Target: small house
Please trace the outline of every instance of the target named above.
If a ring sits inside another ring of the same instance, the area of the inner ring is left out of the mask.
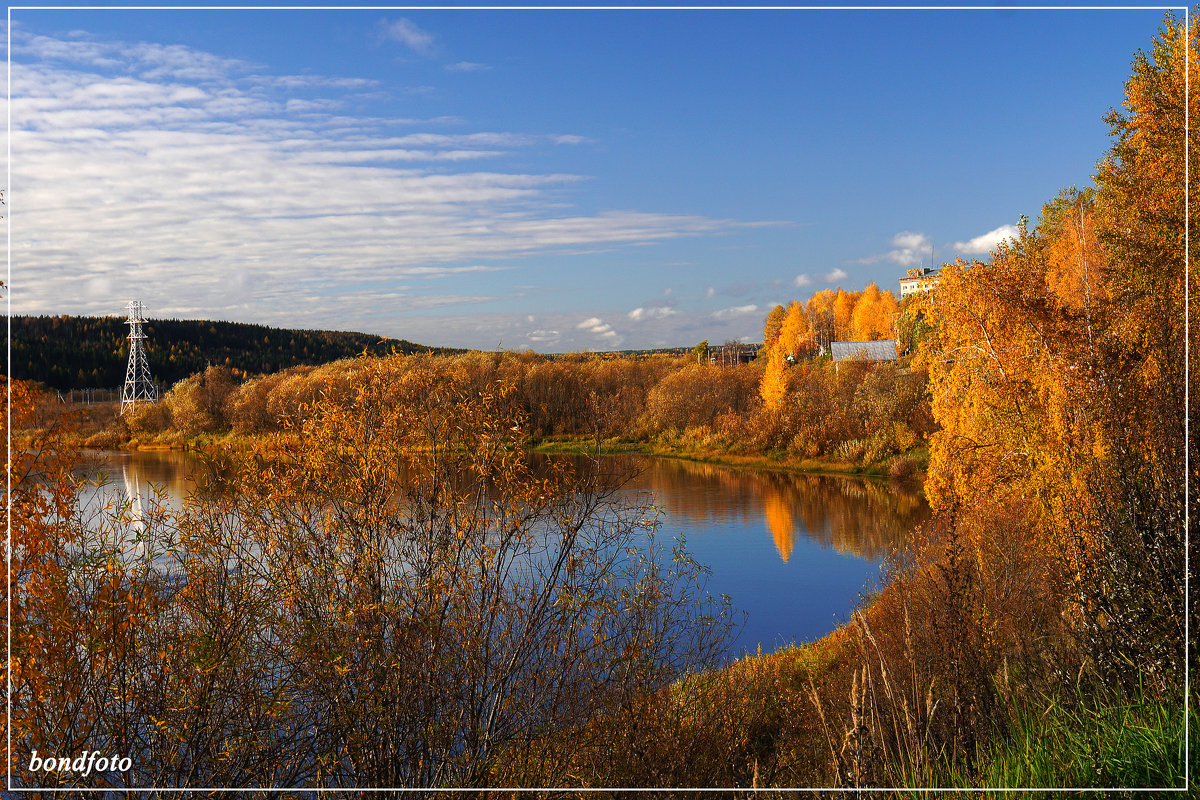
[[[901,298],[914,294],[925,292],[932,292],[936,289],[939,279],[939,271],[928,268],[910,270],[906,276],[899,281],[900,286]]]
[[[868,361],[898,361],[898,355],[897,344],[895,340],[880,340],[876,341],[831,342],[830,347],[831,355],[833,362],[858,359]]]

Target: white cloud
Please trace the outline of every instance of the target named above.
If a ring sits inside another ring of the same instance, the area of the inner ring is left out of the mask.
[[[708,286],[705,294],[706,298],[711,298],[715,296],[716,292],[715,288],[711,286]]]
[[[722,309],[711,314],[712,317],[719,320],[724,320],[755,313],[758,309],[758,305],[753,304],[739,306]]]
[[[902,267],[909,267],[921,264],[925,256],[931,252],[931,240],[923,234],[912,232],[902,232],[895,235],[891,241],[895,249],[886,253],[886,259]]]
[[[610,324],[604,323],[603,320],[597,317],[592,317],[581,322],[576,325],[577,329],[584,330],[595,335],[606,335],[611,334],[615,335]]]
[[[268,84],[283,89],[301,89],[324,88],[351,89],[366,89],[375,87],[379,85],[378,80],[359,78],[345,78],[311,75],[256,76],[251,77],[252,81],[264,84]]]
[[[463,267],[418,267],[394,270],[391,274],[416,276],[428,279],[437,278],[466,273],[498,272],[507,270],[512,268],[475,265]]]
[[[893,236],[892,243],[895,246],[905,250],[918,249],[929,244],[929,238],[923,234],[914,232],[902,232]]]
[[[97,276],[86,282],[86,292],[91,296],[106,296],[113,291],[113,282],[111,277],[105,276]]]
[[[611,325],[606,323],[599,317],[591,317],[577,324],[576,329],[585,331],[600,338],[603,342],[605,346],[618,346],[623,340],[617,332],[613,330]]]
[[[495,281],[503,267],[478,264],[527,255],[644,244],[729,230],[742,222],[630,210],[573,213],[563,194],[584,179],[574,174],[470,168],[471,164],[513,148],[543,149],[575,141],[570,137],[502,131],[450,133],[412,128],[462,121],[359,117],[334,108],[346,91],[360,88],[357,79],[269,75],[261,67],[184,48],[31,36],[14,28],[12,76],[13,186],[21,186],[21,211],[12,226],[17,313],[113,313],[135,294],[163,313],[303,325],[366,326],[372,297],[384,298],[389,313],[493,300],[506,293]],[[402,283],[434,277],[460,281],[471,289],[430,294]],[[92,281],[102,275],[121,275],[120,281]],[[248,276],[239,288],[231,276]]]
[[[558,341],[560,334],[558,330],[535,330],[527,333],[526,335],[529,340],[533,342],[537,342],[552,343]]]
[[[932,242],[926,235],[916,232],[905,231],[895,234],[892,238],[891,242],[893,249],[886,253],[874,255],[859,259],[854,263],[871,264],[886,260],[902,267],[911,267],[921,264],[926,256],[930,255]]]
[[[455,72],[470,72],[487,71],[493,68],[488,65],[480,63],[465,61],[461,61],[456,63],[446,65],[445,70]]]
[[[848,273],[838,267],[821,276],[824,282],[829,283],[835,283],[848,277]]]
[[[807,273],[802,273],[795,276],[793,280],[793,285],[797,287],[804,287],[809,285],[812,283],[812,279]]]
[[[333,99],[317,99],[313,100],[297,98],[291,98],[286,101],[285,108],[288,112],[297,113],[320,112],[331,111],[342,105],[341,101]]]
[[[399,18],[391,21],[381,20],[377,28],[379,35],[382,39],[396,41],[406,46],[415,52],[422,55],[428,55],[432,53],[435,47],[435,41],[433,35],[419,28],[416,24],[405,18]]]
[[[638,307],[629,312],[627,316],[634,321],[638,321],[646,319],[662,319],[673,315],[677,313],[675,309],[670,307],[663,306],[661,307]]]
[[[951,245],[951,249],[957,252],[965,254],[988,254],[998,246],[1002,240],[1019,237],[1019,230],[1016,225],[1007,224],[964,242],[956,242]]]

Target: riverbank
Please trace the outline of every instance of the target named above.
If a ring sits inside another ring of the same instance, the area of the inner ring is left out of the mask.
[[[862,463],[839,457],[836,453],[809,459],[787,450],[760,451],[689,440],[683,436],[644,438],[615,436],[599,438],[578,435],[530,437],[528,447],[533,452],[554,455],[634,454],[740,468],[762,469],[801,474],[895,479],[918,485],[924,482],[929,456],[928,446],[920,445],[876,463]],[[204,451],[216,447],[251,448],[267,440],[276,441],[287,434],[238,434],[231,431],[189,435],[177,429],[152,433],[133,433],[126,428],[113,409],[101,415],[92,411],[72,425],[61,428],[57,434],[66,445],[79,448],[137,451],[188,450]],[[41,431],[14,431],[14,444],[34,440]]]
[[[981,576],[953,572],[955,561],[939,551],[928,551],[925,569],[867,599],[853,621],[818,639],[740,658],[715,671],[685,677],[660,697],[637,699],[626,718],[612,718],[611,740],[640,729],[638,746],[662,751],[662,761],[674,763],[678,751],[690,754],[678,767],[648,769],[645,762],[610,765],[611,771],[596,770],[598,785],[612,785],[625,775],[632,785],[655,785],[804,786],[864,783],[896,786],[896,770],[912,769],[911,784],[927,786],[1082,786],[1099,779],[1098,766],[1110,785],[1172,785],[1178,782],[1171,753],[1181,739],[1176,704],[1150,695],[1107,695],[1070,705],[1071,692],[1032,675],[1018,678],[1015,663],[986,654],[999,645],[976,635],[996,636],[994,619],[958,618]],[[872,477],[856,465],[689,448],[668,442],[601,439],[599,453],[636,453],[696,462],[787,472]],[[143,450],[286,447],[290,434],[226,434],[187,437],[177,434],[129,438],[124,449]],[[908,765],[902,760],[932,741],[939,747],[955,744],[956,730],[976,731],[980,756],[947,765],[933,760]],[[524,441],[533,450],[550,453],[596,453],[597,441],[581,438],[557,437]],[[1143,747],[1145,772],[1121,771],[1131,760],[1116,757],[1133,746]],[[995,717],[980,718],[975,698],[987,698]],[[1127,742],[1129,729],[1147,732],[1139,742]],[[1038,751],[1038,764],[1020,761],[1029,751]],[[1087,740],[1067,735],[1073,730],[1086,730]],[[910,738],[908,712],[919,740]],[[1024,629],[1006,632],[1019,641]],[[1096,752],[1079,748],[1095,741]],[[967,631],[957,639],[949,631]],[[863,769],[856,777],[845,770]]]
[[[757,779],[770,784],[824,783],[823,762],[827,746],[817,711],[803,691],[810,682],[829,689],[826,704],[832,714],[852,677],[850,636],[835,632],[814,642],[766,651],[773,638],[755,635],[748,640],[750,656],[735,659],[708,673],[687,675],[661,697],[633,699],[634,717],[608,720],[616,727],[606,739],[617,740],[640,728],[664,726],[652,736],[642,735],[630,745],[669,747],[682,736],[694,740],[705,765],[703,774],[687,775],[687,761],[665,755],[662,760],[680,771],[657,785],[748,785]],[[294,447],[301,439],[290,434],[161,437],[154,441],[132,439],[124,443],[128,449],[181,449],[204,450],[225,447],[279,451]],[[811,479],[756,475],[748,469],[732,480],[746,497],[745,483],[761,480],[781,504],[795,510],[806,506],[779,492],[780,485],[832,483]],[[656,785],[640,764],[628,765],[628,772],[605,772],[601,760],[593,773],[596,786],[618,785],[623,777],[631,785]],[[668,474],[708,475],[709,485],[678,493],[697,498],[711,497],[708,489],[727,480],[710,477],[726,471],[675,463],[667,466]],[[769,764],[766,751],[758,749],[763,743],[787,741],[789,764]],[[801,584],[784,593],[793,609],[820,606],[820,597],[807,602]],[[838,511],[812,527],[826,532],[846,523],[845,511]],[[728,564],[749,558],[750,547],[738,547],[727,557],[705,562]],[[786,610],[772,599],[761,611],[765,618],[774,618]],[[843,617],[854,602],[856,588],[849,590],[837,615]],[[770,574],[770,564],[752,571],[752,580],[761,581]],[[753,531],[770,553],[771,539],[763,537],[763,523]],[[885,481],[866,491],[868,495],[891,492]],[[710,516],[714,507],[710,501],[693,516]],[[814,571],[812,581],[823,583],[828,569]],[[653,714],[642,704],[661,703],[666,705]],[[755,746],[746,748],[741,731],[748,731]],[[861,495],[863,481],[850,481]],[[808,765],[796,772],[796,758]],[[853,528],[860,529],[870,522],[861,519]],[[803,562],[794,554],[791,569]],[[831,612],[824,612],[821,619],[832,622]],[[816,556],[805,556],[803,563],[814,563]],[[533,444],[518,438],[518,446]],[[759,639],[765,647],[754,652]],[[831,626],[812,631],[814,636]],[[729,512],[740,517],[745,510]],[[828,587],[815,594],[829,594]]]
[[[832,456],[805,458],[786,451],[750,452],[684,444],[661,439],[651,440],[616,437],[600,439],[572,436],[557,436],[531,440],[531,450],[547,454],[590,455],[632,454],[677,459],[723,466],[774,470],[803,474],[903,479],[923,483],[929,456],[928,448],[924,446],[913,448],[882,463],[862,464]]]

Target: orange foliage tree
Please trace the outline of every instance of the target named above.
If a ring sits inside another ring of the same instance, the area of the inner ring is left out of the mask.
[[[898,312],[898,304],[894,295],[889,291],[881,292],[876,283],[870,283],[859,296],[851,316],[850,337],[852,341],[872,341],[895,338],[895,322]]]
[[[828,353],[831,341],[840,340],[868,341],[894,337],[898,305],[892,292],[881,292],[873,282],[862,292],[847,292],[841,289],[816,292],[804,305],[792,300],[784,314],[779,314],[781,307],[772,310],[765,323],[764,334],[767,362],[760,387],[760,394],[767,409],[777,411],[787,395],[789,382],[787,367],[794,361],[815,356],[823,348]]]
[[[770,311],[764,322],[763,343],[763,347],[768,349],[773,347],[779,335],[786,311],[782,305],[776,305]]]
[[[794,300],[789,305],[781,320],[778,333],[767,353],[767,363],[760,386],[760,395],[767,409],[777,409],[785,396],[787,389],[787,367],[801,349],[803,343],[811,338],[811,332],[802,306]]]
[[[1061,590],[1095,669],[1109,678],[1166,685],[1182,666],[1185,336],[1183,149],[1186,118],[1196,119],[1197,99],[1184,107],[1185,55],[1195,56],[1196,31],[1169,17],[1149,54],[1139,54],[1126,87],[1125,111],[1109,116],[1117,140],[1099,166],[1097,191],[1067,191],[1046,206],[1034,231],[1023,220],[1018,238],[998,246],[990,262],[945,264],[931,305],[934,331],[919,355],[929,371],[934,415],[943,428],[932,440],[927,490],[934,509],[962,520],[982,576],[1004,571],[1002,532],[984,517],[1016,519],[1035,534],[1026,548],[1041,549],[1047,569],[1062,569]]]
[[[858,299],[858,292],[847,292],[839,288],[833,302],[834,328],[836,340],[844,341],[852,339],[851,328],[851,321]]]
[[[401,356],[359,360],[351,382],[333,387],[292,419],[286,445],[268,438],[260,451],[217,457],[195,496],[178,512],[108,504],[90,508],[69,474],[69,459],[45,447],[15,459],[12,666],[14,784],[21,786],[298,787],[551,785],[569,782],[568,769],[587,742],[587,722],[665,688],[683,672],[706,667],[723,651],[729,608],[704,599],[701,571],[681,548],[659,545],[652,509],[625,504],[598,470],[559,461],[535,470],[524,450],[524,418],[513,387],[502,382],[477,385],[448,361],[413,371]],[[27,769],[33,749],[43,756],[75,755],[88,749],[131,758],[133,768],[89,776]],[[17,389],[17,410],[30,407]]]

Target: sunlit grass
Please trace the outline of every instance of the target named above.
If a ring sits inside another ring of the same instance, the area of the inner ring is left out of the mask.
[[[1046,698],[1041,705],[1027,707],[1018,714],[1009,738],[997,741],[990,752],[982,753],[974,770],[950,769],[937,778],[937,785],[992,788],[1181,788],[1186,785],[1184,715],[1182,701],[1157,699],[1140,690],[1129,696],[1101,689],[1090,692],[1079,691],[1071,698]],[[1199,722],[1194,702],[1190,711],[1192,727]]]

